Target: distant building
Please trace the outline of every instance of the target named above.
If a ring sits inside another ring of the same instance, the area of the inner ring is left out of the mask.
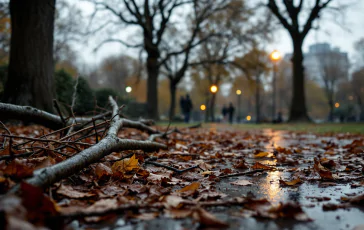
[[[344,79],[348,79],[349,65],[348,52],[343,52],[337,47],[333,47],[328,43],[317,43],[309,46],[309,51],[306,53],[304,53],[304,63],[305,73],[307,77],[317,82],[321,85],[323,84],[321,76],[321,70],[323,65],[327,65],[329,61],[333,62],[334,61],[339,67],[345,75]],[[284,55],[284,59],[287,61],[291,61],[292,53]]]

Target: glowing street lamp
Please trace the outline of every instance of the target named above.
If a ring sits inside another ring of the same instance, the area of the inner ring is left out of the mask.
[[[216,85],[212,85],[210,88],[210,92],[214,94],[218,91],[218,87]]]
[[[281,58],[281,54],[278,50],[274,50],[270,55],[270,59],[274,62],[276,62],[280,60]]]
[[[203,103],[200,107],[201,111],[205,111],[206,109],[206,107]]]
[[[236,90],[236,94],[239,95],[241,95],[242,91],[241,93],[241,90],[237,89],[239,90]]]
[[[334,106],[336,107],[334,108],[339,108],[340,106],[340,105],[337,101]]]
[[[128,94],[129,93],[132,91],[132,87],[128,86],[125,88],[125,90]]]
[[[251,116],[249,114],[246,118],[247,121],[250,121],[251,120]]]
[[[273,63],[273,72],[272,87],[273,91],[272,100],[272,120],[276,119],[275,118],[275,116],[276,110],[275,112],[276,106],[276,88],[277,70],[277,63],[281,58],[281,54],[278,50],[274,50],[270,55],[270,58]]]

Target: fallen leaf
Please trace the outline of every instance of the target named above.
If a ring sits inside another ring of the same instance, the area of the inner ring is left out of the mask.
[[[235,185],[243,186],[252,185],[252,183],[250,181],[246,180],[236,180],[238,181],[230,182],[230,184]]]
[[[200,183],[198,182],[194,182],[189,185],[184,187],[182,189],[175,191],[180,193],[184,192],[188,192],[193,191],[193,192],[197,190],[200,186]]]
[[[271,170],[275,170],[275,168],[273,167],[264,165],[258,162],[256,162],[252,167],[252,169],[260,169]]]
[[[100,163],[96,165],[95,169],[95,173],[98,179],[101,180],[105,180],[111,176],[112,175],[112,171],[109,167],[102,163]]]
[[[201,208],[197,208],[193,210],[191,215],[194,220],[200,223],[201,227],[221,228],[226,228],[230,225],[218,219],[213,215],[205,210]]]
[[[321,165],[318,159],[316,158],[314,158],[314,168],[316,172],[320,175],[321,179],[324,179],[333,180],[337,179],[337,176],[332,174],[328,169]]]
[[[89,192],[82,192],[74,190],[71,186],[62,184],[57,190],[56,193],[69,198],[78,199],[94,197],[96,196],[96,194]]]
[[[160,201],[164,203],[163,204],[167,209],[172,208],[181,208],[183,206],[183,202],[185,201],[182,197],[174,195],[169,195],[161,197]]]
[[[293,186],[299,183],[303,183],[302,182],[300,178],[296,178],[298,179],[295,179],[291,181],[285,181],[280,179],[279,182],[281,186]]]
[[[42,190],[39,188],[25,182],[22,182],[20,186],[22,200],[22,204],[27,210],[27,217],[31,223],[44,224],[47,217],[57,215],[59,212],[59,208],[56,203],[55,203],[48,197],[44,195]]]
[[[139,169],[138,160],[137,158],[136,160],[135,153],[131,158],[127,159],[125,159],[118,161],[113,164],[111,168],[114,173],[122,173],[122,174],[130,172],[134,170],[135,169]]]
[[[268,156],[270,154],[267,152],[260,152],[256,154],[254,154],[255,159],[256,158],[260,158]]]

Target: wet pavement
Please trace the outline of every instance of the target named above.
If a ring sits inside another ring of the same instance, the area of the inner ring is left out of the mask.
[[[279,183],[279,179],[288,180],[292,177],[292,172],[288,172],[284,166],[277,163],[277,160],[272,156],[275,148],[279,147],[294,148],[299,148],[304,149],[302,153],[294,157],[305,159],[299,162],[312,162],[314,157],[325,152],[322,147],[322,143],[330,142],[337,145],[337,151],[345,151],[341,147],[352,142],[352,139],[346,139],[344,135],[337,138],[330,136],[318,136],[311,134],[301,134],[293,132],[281,131],[275,131],[267,129],[259,134],[266,136],[268,141],[257,141],[254,148],[235,150],[231,150],[235,154],[242,154],[247,164],[253,165],[256,162],[277,167],[276,171],[267,171],[257,174],[226,178],[216,183],[216,190],[225,194],[230,198],[232,197],[251,196],[252,194],[257,198],[266,198],[271,204],[276,205],[282,202],[292,201],[300,204],[304,211],[312,220],[311,222],[302,222],[290,219],[285,219],[273,220],[247,217],[243,217],[241,213],[239,207],[215,207],[206,209],[230,225],[229,229],[269,229],[273,230],[284,229],[300,230],[311,229],[326,229],[330,230],[339,229],[352,229],[356,226],[364,224],[364,209],[356,207],[352,207],[333,211],[323,211],[323,205],[328,204],[340,204],[341,197],[348,197],[363,194],[364,190],[363,186],[355,188],[350,187],[351,182],[339,182],[331,183],[328,187],[327,182],[318,180],[312,181],[306,181],[302,184],[298,186],[288,187],[282,187]],[[170,229],[199,229],[199,224],[190,219],[185,219],[179,220],[161,217],[152,220],[144,221],[133,219],[127,221],[122,217],[115,222],[112,226],[108,225],[103,227],[99,225],[93,227],[104,229],[120,229],[127,230],[136,229],[140,230],[149,229],[155,230]],[[252,153],[257,149],[264,150],[272,154],[259,159],[246,157],[248,153]],[[247,186],[234,186],[229,183],[237,180],[248,180],[254,184]],[[231,128],[227,129],[223,126],[212,126],[208,131],[216,132],[231,130]],[[309,163],[303,163],[298,166],[300,169],[310,167]],[[232,164],[228,162],[220,168],[232,168]],[[317,198],[326,197],[326,200],[318,201]]]
[[[279,183],[279,179],[289,179],[291,174],[278,165],[275,158],[267,158],[258,159],[245,158],[246,162],[252,164],[257,161],[266,165],[276,166],[278,170],[274,171],[268,171],[252,176],[243,176],[227,178],[216,183],[216,189],[221,192],[226,194],[230,197],[240,197],[244,195],[254,194],[258,198],[266,198],[273,204],[278,204],[282,202],[292,201],[300,204],[304,211],[313,221],[309,222],[301,222],[287,219],[283,220],[274,220],[260,219],[249,217],[239,217],[239,207],[220,207],[207,209],[217,216],[221,220],[226,221],[231,226],[227,229],[290,229],[294,230],[313,229],[326,229],[330,230],[339,229],[352,229],[356,226],[364,224],[364,210],[356,207],[331,211],[323,211],[323,205],[329,203],[340,204],[341,197],[345,196],[358,195],[364,193],[364,187],[351,188],[350,182],[342,183],[339,182],[332,186],[328,186],[323,182],[316,181],[312,182],[306,181],[302,185],[291,187],[281,187]],[[269,137],[270,141],[266,142],[257,143],[257,148],[264,149],[272,154],[275,147],[298,147],[313,146],[308,151],[304,151],[300,156],[308,161],[324,151],[319,146],[324,141],[330,141],[341,146],[351,142],[353,140],[342,138],[336,139],[332,137],[319,137],[309,134],[297,134],[292,132],[264,130],[263,134]],[[105,227],[105,229],[156,229],[160,230],[165,229],[198,229],[198,224],[189,219],[182,220],[178,220],[161,217],[148,221],[141,221],[135,220],[131,222],[125,222],[122,218],[117,221],[114,226]],[[238,180],[244,179],[251,181],[254,185],[246,186],[234,186],[229,183]],[[253,149],[243,149],[234,153],[240,153],[253,152]],[[311,197],[327,197],[331,200],[321,201]],[[306,168],[310,165],[301,164],[299,168]],[[210,129],[222,131],[217,126]],[[228,164],[223,167],[232,167]]]

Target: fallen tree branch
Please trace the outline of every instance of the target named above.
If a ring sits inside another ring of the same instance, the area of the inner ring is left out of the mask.
[[[61,117],[38,109],[28,106],[22,106],[4,103],[0,103],[0,120],[20,120],[22,121],[36,123],[55,130],[60,129],[64,127],[64,125],[69,126],[73,124],[73,123],[78,124],[82,127],[83,124],[90,124],[94,120],[98,120],[110,115],[110,111],[93,117],[79,117],[71,118],[67,120],[66,124],[64,124]],[[151,134],[159,133],[160,132],[146,125],[147,121],[145,120],[138,121],[134,121],[127,119],[119,117],[119,119],[123,121],[123,127],[129,128],[133,128],[141,130]],[[77,129],[77,127],[74,128]]]
[[[110,127],[105,138],[98,143],[59,163],[49,167],[35,171],[34,176],[26,180],[26,182],[38,187],[44,188],[54,183],[70,176],[78,172],[89,165],[97,162],[107,155],[113,152],[127,150],[133,150],[156,151],[160,149],[167,149],[167,145],[149,141],[142,141],[122,139],[117,137],[118,131],[122,127],[124,119],[120,118],[118,114],[118,107],[114,99],[110,95],[109,100],[113,108],[113,118],[110,122]],[[19,191],[19,185],[15,185],[8,193],[13,193]]]

